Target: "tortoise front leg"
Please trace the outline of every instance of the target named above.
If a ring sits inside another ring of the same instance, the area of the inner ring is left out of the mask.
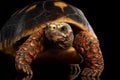
[[[75,36],[74,45],[78,52],[81,53],[82,57],[83,56],[85,64],[86,63],[85,67],[82,72],[81,75],[88,76],[100,76],[102,71],[103,71],[104,67],[104,63],[102,54],[99,44],[98,39],[94,37],[91,33],[83,31],[80,32]]]
[[[33,75],[32,68],[31,70],[30,64],[33,62],[31,61],[37,58],[35,57],[37,57],[39,53],[43,51],[43,44],[42,46],[43,41],[43,37],[42,36],[44,35],[42,35],[44,31],[39,31],[39,32],[32,34],[23,44],[23,46],[22,44],[17,52],[16,59],[15,57],[16,64],[15,65],[17,70],[20,70],[25,73],[29,75]]]

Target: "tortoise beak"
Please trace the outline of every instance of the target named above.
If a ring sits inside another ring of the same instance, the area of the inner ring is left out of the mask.
[[[65,41],[65,39],[67,36],[65,34],[58,31],[54,32],[56,33],[53,33],[52,39],[54,42],[61,41]]]

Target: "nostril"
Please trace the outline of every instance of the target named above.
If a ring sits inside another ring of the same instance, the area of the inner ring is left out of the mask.
[[[55,27],[52,28],[55,29]]]

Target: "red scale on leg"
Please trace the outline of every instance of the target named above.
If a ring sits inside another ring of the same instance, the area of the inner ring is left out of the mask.
[[[78,51],[80,53],[82,53],[85,63],[86,61],[86,66],[81,74],[87,76],[98,76],[99,73],[100,75],[104,68],[104,64],[103,60],[104,62],[103,58],[102,53],[100,49],[98,39],[94,38],[89,32],[82,31],[78,33],[75,37],[74,43],[75,47]]]
[[[27,48],[26,47],[22,47],[24,51],[25,50],[26,52]]]
[[[32,41],[30,44],[31,47],[35,47],[35,45]]]
[[[96,49],[92,49],[93,53],[98,53],[99,51],[99,50],[95,48]]]
[[[33,58],[34,54],[32,51],[29,51],[29,53]]]
[[[91,62],[92,64],[96,64],[96,60],[92,60]]]
[[[80,47],[80,51],[83,55],[85,53],[84,48]]]
[[[35,52],[37,53],[41,52],[37,49],[35,49]]]
[[[90,50],[90,46],[86,46],[85,50],[87,51]]]
[[[31,62],[32,59],[31,59],[29,55],[25,55],[25,59],[27,62]]]
[[[43,31],[39,32],[33,34],[24,42],[22,46],[20,46],[20,49],[15,53],[17,53],[16,58],[16,69],[17,67],[20,71],[22,68],[22,71],[28,74],[32,74],[32,71],[29,64],[31,64],[32,60],[35,59],[36,59],[36,58],[38,54],[38,53],[43,52],[39,50],[41,50],[41,45],[43,48],[43,45],[41,44],[37,44],[40,43],[42,41],[42,39],[41,41]]]
[[[90,53],[88,53],[87,56],[87,58],[92,58],[93,55]]]
[[[22,61],[24,59],[20,57],[17,58],[18,61]]]

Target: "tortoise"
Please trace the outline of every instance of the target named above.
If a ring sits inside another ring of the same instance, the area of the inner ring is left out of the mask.
[[[60,0],[48,0],[44,1],[40,1],[32,3],[21,9],[15,12],[6,23],[3,27],[0,32],[0,50],[7,54],[8,54],[15,57],[15,65],[17,70],[20,70],[29,75],[33,75],[33,72],[30,65],[34,60],[39,59],[58,60],[69,63],[71,67],[72,66],[76,66],[74,67],[78,69],[78,74],[79,72],[81,63],[85,62],[85,66],[83,69],[80,74],[84,76],[100,76],[104,69],[104,61],[101,49],[100,48],[100,44],[96,34],[82,11],[78,8],[72,5]]]

